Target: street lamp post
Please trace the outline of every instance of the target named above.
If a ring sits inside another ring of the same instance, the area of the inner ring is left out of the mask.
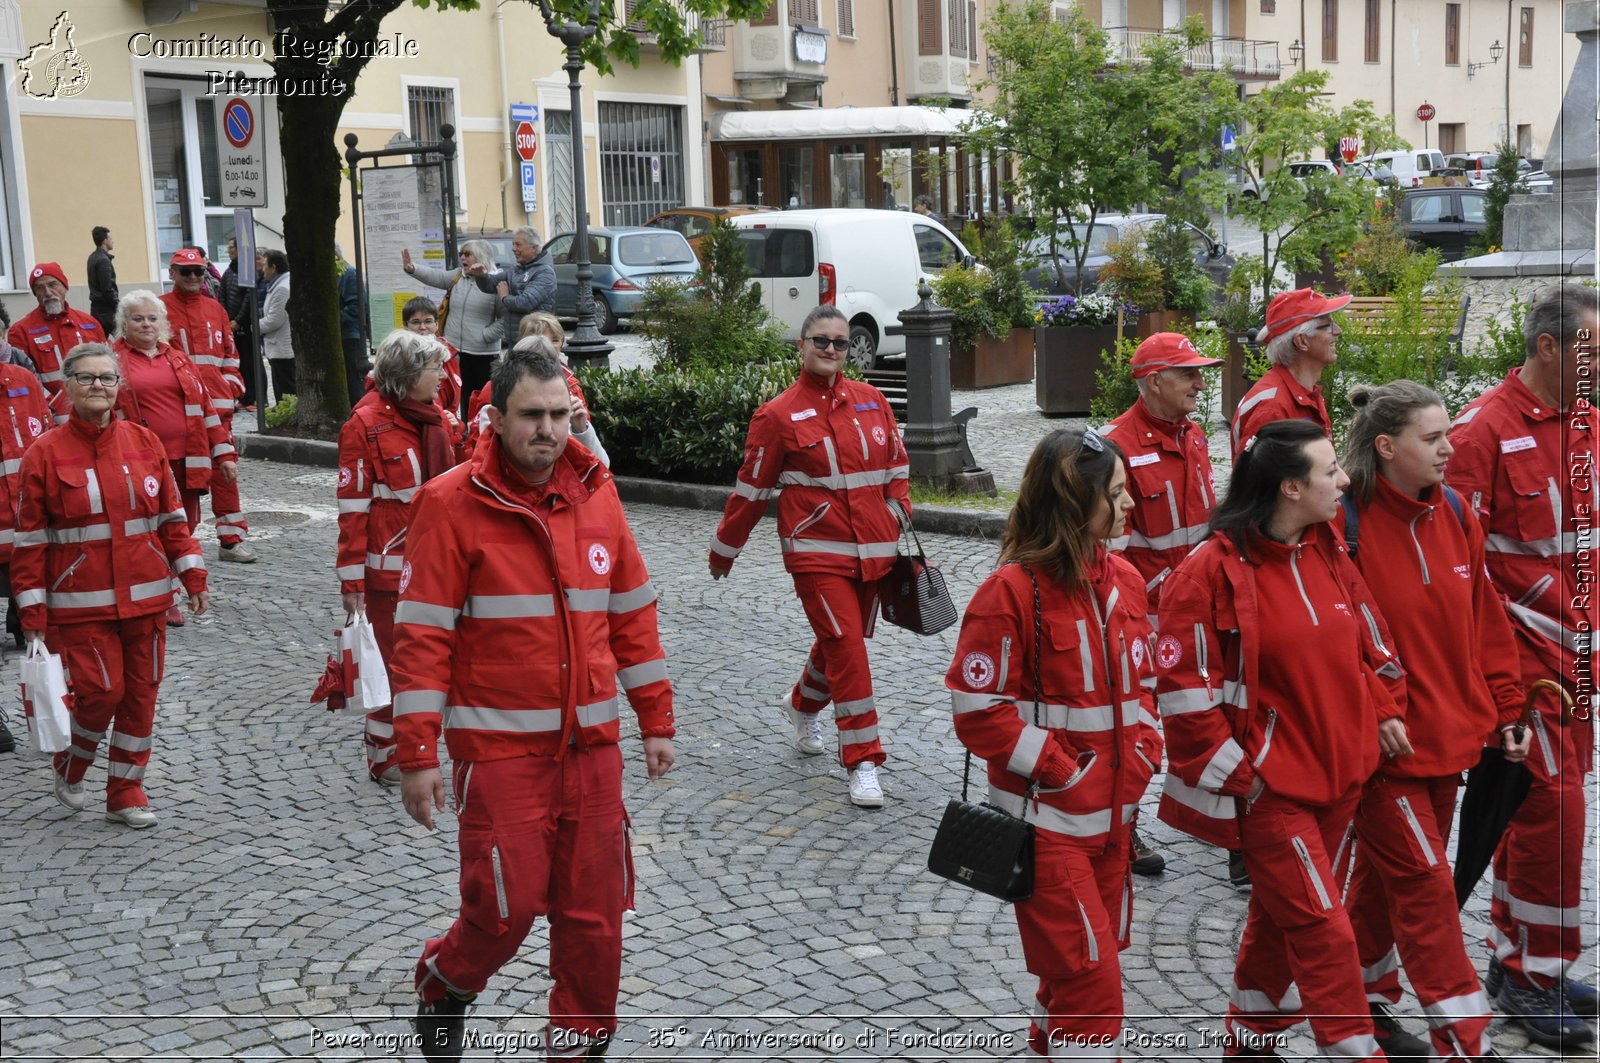
[[[1467,70],[1469,79],[1473,78],[1477,69],[1496,64],[1504,53],[1504,47],[1497,38],[1490,47],[1491,60],[1486,62],[1469,62]]]
[[[597,32],[601,0],[590,0],[585,20],[581,22],[554,13],[550,0],[538,0],[540,10],[549,33],[564,44],[568,56],[563,68],[568,72],[571,101],[573,186],[576,221],[573,252],[576,258],[577,308],[578,321],[575,332],[567,338],[564,352],[573,367],[590,366],[608,368],[612,346],[596,329],[592,286],[593,272],[589,254],[587,200],[585,176],[580,75],[584,67],[582,47]]]

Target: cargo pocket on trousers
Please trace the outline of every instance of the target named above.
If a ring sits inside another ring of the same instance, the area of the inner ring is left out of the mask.
[[[497,935],[506,933],[509,915],[508,895],[503,858],[492,834],[488,832],[463,832],[458,836],[461,859],[461,915],[467,922],[488,933]]]
[[[631,819],[624,809],[621,826],[621,853],[623,884],[622,895],[622,910],[627,911],[635,911],[635,870],[631,847],[632,832]]]

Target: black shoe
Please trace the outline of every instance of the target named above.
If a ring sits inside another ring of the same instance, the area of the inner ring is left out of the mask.
[[[420,1048],[424,1059],[433,1063],[460,1063],[464,1049],[465,1015],[475,997],[462,998],[447,992],[444,998],[432,1003],[420,1002],[414,1024],[421,1043]]]
[[[1586,983],[1563,977],[1562,987],[1569,1009],[1578,1016],[1587,1019],[1594,1019],[1600,1016],[1600,996],[1594,987]],[[1504,969],[1497,958],[1491,957],[1486,975],[1483,982],[1485,992],[1492,1000],[1497,999],[1504,984]]]
[[[1252,887],[1250,876],[1245,866],[1242,852],[1237,850],[1230,850],[1228,861],[1228,881],[1233,888],[1240,891],[1250,891]]]
[[[1162,855],[1144,842],[1139,833],[1135,830],[1130,832],[1130,868],[1132,872],[1144,876],[1152,876],[1160,874],[1165,869],[1165,861]]]
[[[1401,1061],[1412,1060],[1423,1063],[1430,1058],[1430,1050],[1427,1043],[1406,1031],[1389,1012],[1385,1005],[1378,1003],[1368,1003],[1374,1027],[1375,1038],[1389,1060]]]
[[[0,713],[0,754],[13,753],[16,747],[16,740],[6,725],[5,717]]]

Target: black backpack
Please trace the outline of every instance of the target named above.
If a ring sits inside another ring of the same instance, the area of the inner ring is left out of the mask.
[[[1345,494],[1339,499],[1345,518],[1344,538],[1348,555],[1353,561],[1357,554],[1359,523],[1359,516],[1355,501],[1351,495]],[[1441,485],[1444,498],[1455,515],[1458,523],[1464,523],[1463,504],[1458,493],[1448,485]]]

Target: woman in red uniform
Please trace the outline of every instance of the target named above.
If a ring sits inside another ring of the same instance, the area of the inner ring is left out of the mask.
[[[120,379],[118,364],[107,345],[95,343],[74,347],[63,364],[70,415],[66,424],[42,437],[22,459],[20,508],[11,575],[26,634],[60,655],[72,687],[72,745],[53,759],[54,796],[74,812],[86,807],[83,779],[110,727],[107,773],[106,819],[139,829],[157,822],[142,785],[151,750],[154,712],[164,665],[165,614],[179,579],[196,616],[207,611],[206,570],[199,546],[190,533],[162,440],[146,427],[113,416]]]
[[[117,338],[112,349],[120,361],[122,382],[116,393],[116,414],[150,429],[161,441],[172,468],[191,530],[199,526],[201,497],[209,491],[214,461],[224,482],[237,482],[237,454],[214,408],[197,366],[180,350],[171,345],[165,305],[152,293],[144,290],[127,293],[120,300],[116,311]],[[167,623],[179,627],[185,622],[175,603],[168,611]]]
[[[1242,851],[1253,886],[1226,1019],[1228,1057],[1275,1060],[1280,1035],[1306,1016],[1324,1056],[1353,1060],[1382,1059],[1366,1004],[1354,934],[1340,899],[1351,825],[1361,788],[1376,768],[1381,754],[1410,754],[1404,723],[1405,677],[1369,592],[1330,526],[1347,482],[1328,437],[1311,421],[1275,421],[1263,426],[1241,452],[1225,499],[1212,514],[1212,534],[1179,565],[1163,586],[1157,647],[1157,692],[1170,762],[1160,810],[1162,820],[1211,844]]]
[[[988,763],[989,803],[1035,824],[1035,891],[1015,908],[1028,970],[1038,978],[1038,1015],[1028,1035],[1031,1049],[1046,1058],[1115,1058],[1124,1014],[1118,952],[1128,946],[1132,904],[1128,840],[1139,801],[1162,756],[1152,694],[1140,679],[1151,672],[1145,581],[1125,558],[1107,551],[1103,542],[1121,534],[1132,506],[1120,449],[1092,431],[1056,430],[1042,440],[1030,457],[1001,547],[1000,568],[977,590],[966,611],[946,685],[952,693],[956,734],[965,747]]]
[[[462,412],[463,390],[460,359],[457,350],[438,335],[438,308],[429,298],[418,296],[407,301],[402,308],[403,321],[407,330],[437,339],[447,355],[442,367],[441,380],[436,401],[459,422]]]
[[[385,660],[390,660],[393,644],[393,626],[412,498],[421,484],[458,464],[462,457],[449,428],[449,413],[435,401],[444,375],[445,346],[427,334],[397,330],[384,339],[374,354],[372,376],[375,386],[358,402],[340,433],[337,491],[339,502],[339,536],[337,570],[346,614],[367,613]],[[365,744],[370,777],[391,786],[400,783],[399,768],[392,763],[394,748],[392,706],[366,706]]]
[[[1347,902],[1356,935],[1369,1000],[1399,1001],[1401,962],[1426,1014],[1436,1060],[1475,1060],[1489,1052],[1490,1005],[1465,950],[1447,850],[1461,772],[1475,765],[1486,742],[1501,746],[1510,762],[1525,759],[1531,734],[1517,742],[1512,729],[1526,702],[1509,621],[1485,568],[1484,533],[1470,508],[1442,482],[1451,453],[1450,417],[1436,392],[1404,379],[1377,388],[1353,387],[1348,398],[1358,411],[1347,435],[1344,465],[1351,479],[1338,524],[1386,619],[1407,672],[1407,727],[1415,752],[1385,760],[1366,785],[1357,812],[1358,855]],[[1381,1003],[1371,1004],[1380,1042],[1389,1056],[1428,1056],[1428,1045],[1398,1028]]]
[[[791,574],[815,638],[804,672],[791,691],[789,707],[798,749],[807,756],[823,753],[821,710],[832,701],[843,765],[849,773],[849,799],[860,807],[882,807],[884,796],[876,769],[884,762],[865,640],[872,632],[878,606],[877,582],[892,566],[902,523],[910,521],[909,464],[888,400],[875,387],[840,376],[849,345],[849,322],[835,306],[823,305],[808,313],[797,340],[803,366],[795,383],[757,411],[750,425],[742,468],[711,547],[708,563],[713,580],[726,576],[780,483],[778,529],[785,567]]]
[[[13,549],[19,497],[21,459],[34,442],[52,426],[52,417],[43,385],[34,373],[19,366],[0,361],[0,594],[9,599],[4,628],[22,647],[20,611],[11,592],[9,581],[9,565]],[[0,753],[13,752],[16,740],[5,725],[4,714],[0,712]]]

